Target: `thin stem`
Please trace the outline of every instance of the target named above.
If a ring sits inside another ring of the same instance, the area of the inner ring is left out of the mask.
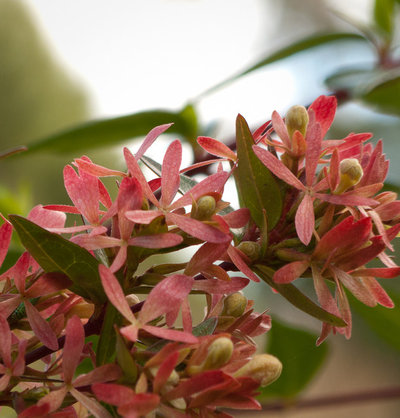
[[[262,405],[262,410],[258,412],[264,414],[268,411],[296,410],[318,408],[323,408],[337,406],[341,406],[356,403],[396,399],[400,399],[400,386],[394,387],[382,389],[368,390],[349,393],[345,393],[337,395],[320,396],[318,397],[296,401],[281,401],[269,403]]]

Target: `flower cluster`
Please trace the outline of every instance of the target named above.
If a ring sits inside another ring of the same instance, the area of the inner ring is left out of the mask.
[[[128,173],[113,170],[94,164],[86,155],[64,168],[64,184],[73,205],[39,205],[32,210],[27,219],[13,216],[0,227],[1,243],[0,262],[5,260],[14,228],[26,248],[15,264],[1,274],[0,313],[0,398],[3,404],[12,398],[20,417],[77,416],[79,408],[97,417],[111,417],[113,412],[131,418],[157,412],[166,416],[229,416],[219,411],[220,407],[256,409],[261,407],[255,399],[259,385],[268,385],[279,376],[282,366],[278,359],[268,354],[257,354],[253,337],[263,334],[270,329],[270,317],[264,313],[256,313],[241,291],[250,281],[244,277],[229,277],[224,263],[243,271],[255,280],[259,280],[247,265],[248,261],[232,231],[246,226],[251,218],[247,209],[232,210],[222,199],[224,186],[231,173],[221,169],[181,194],[180,170],[182,149],[179,141],[172,141],[164,157],[160,177],[147,182],[138,163],[144,152],[169,125],[163,125],[151,131],[135,156],[126,148],[124,152]],[[193,245],[201,246],[186,263],[155,264],[144,269],[143,262],[153,255],[175,251]],[[207,295],[206,315],[200,323],[193,324],[189,297],[191,293]],[[118,179],[116,196],[113,200],[101,178],[111,176]],[[84,222],[66,225],[67,215],[79,215]],[[17,384],[21,390],[14,393]],[[108,404],[107,410],[100,402]]]
[[[351,334],[351,314],[345,289],[349,290],[355,297],[368,306],[374,306],[378,303],[389,308],[394,306],[390,298],[375,278],[394,278],[400,274],[400,269],[384,251],[394,251],[391,242],[400,230],[400,202],[394,192],[381,192],[388,170],[389,163],[382,151],[382,140],[375,146],[365,142],[373,136],[368,133],[350,134],[343,139],[324,139],[336,113],[336,97],[321,96],[312,103],[308,110],[301,106],[294,106],[288,111],[285,120],[276,112],[272,113],[272,119],[253,133],[253,151],[259,159],[277,178],[283,191],[283,209],[279,222],[268,234],[268,248],[264,256],[255,262],[274,268],[273,281],[278,284],[290,283],[300,277],[312,277],[319,304],[327,311],[342,318],[346,323],[346,327],[335,327],[325,321],[318,344],[326,338],[330,331],[343,333],[348,339]],[[208,152],[235,160],[215,140],[203,138],[199,142]],[[365,265],[377,256],[386,267],[366,269]],[[335,298],[331,292],[329,283],[335,286]],[[262,237],[255,235],[253,239],[258,244]]]

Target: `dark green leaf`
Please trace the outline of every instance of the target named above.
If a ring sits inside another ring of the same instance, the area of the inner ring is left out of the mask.
[[[36,151],[71,152],[75,152],[86,149],[93,149],[117,144],[123,141],[127,141],[134,138],[144,136],[153,128],[158,125],[169,123],[175,123],[168,130],[169,133],[176,133],[181,135],[193,145],[197,134],[197,123],[194,110],[192,106],[188,106],[182,111],[177,113],[169,111],[158,110],[142,112],[125,116],[107,119],[92,121],[35,141],[29,144],[28,150],[21,155],[26,155]]]
[[[106,299],[100,279],[98,269],[99,261],[94,258],[87,250],[65,239],[59,235],[52,233],[30,221],[22,217],[15,215],[10,215],[9,218],[15,229],[22,243],[42,268],[47,272],[60,272],[65,274],[74,284],[69,288],[75,293],[85,298],[90,299],[94,304],[103,303]]]
[[[296,54],[328,43],[340,41],[362,41],[367,42],[367,40],[362,36],[352,33],[323,33],[306,38],[294,43],[275,52],[267,56],[252,66],[209,89],[200,96],[201,97],[211,93],[240,78],[254,71],[264,67],[270,64]]]
[[[380,83],[376,83],[373,87],[367,89],[360,94],[360,98],[363,102],[365,104],[373,108],[377,111],[396,115],[400,115],[400,77],[397,73],[392,79],[388,73],[387,79]]]
[[[292,284],[279,284],[274,282],[272,278],[273,274],[273,270],[263,265],[260,264],[252,266],[253,271],[268,284],[277,291],[293,305],[302,311],[322,321],[338,327],[346,326],[346,323],[340,318],[326,311],[317,305],[309,298],[301,292]]]
[[[122,320],[121,315],[112,304],[108,302],[100,334],[99,339],[96,355],[96,362],[97,366],[112,362],[115,355],[116,349],[116,332],[113,325],[120,325]]]
[[[393,32],[394,26],[394,0],[375,0],[374,9],[374,19],[375,23],[380,30],[387,36],[391,38]]]
[[[267,387],[261,389],[261,400],[270,397],[294,397],[305,388],[315,375],[325,360],[328,352],[328,347],[326,343],[316,348],[315,342],[318,336],[310,332],[302,329],[284,324],[273,317],[272,323],[272,327],[268,334],[268,338],[267,353],[272,354],[279,358],[283,365],[282,373],[278,380]]]
[[[372,308],[365,305],[348,293],[351,304],[351,308],[360,315],[367,324],[371,330],[375,332],[379,337],[396,349],[400,351],[400,292],[393,291],[389,293],[395,305],[395,308],[389,309],[379,305]]]
[[[237,145],[238,167],[234,172],[234,176],[241,206],[249,209],[252,217],[257,225],[261,228],[264,223],[263,209],[266,209],[268,228],[271,229],[275,226],[280,217],[282,206],[281,193],[275,179],[268,169],[264,166],[254,153],[252,147],[254,143],[252,135],[245,119],[239,114],[236,123],[236,139]]]
[[[214,331],[218,323],[218,318],[216,317],[210,317],[195,327],[193,329],[193,335],[198,337],[202,336],[211,335]]]

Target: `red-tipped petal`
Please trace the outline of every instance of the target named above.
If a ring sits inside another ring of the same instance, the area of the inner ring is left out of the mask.
[[[253,150],[262,163],[274,174],[279,178],[288,184],[300,190],[304,190],[305,186],[301,182],[283,163],[272,154],[268,151],[258,146],[253,146]]]
[[[0,343],[0,352],[2,361],[6,367],[11,368],[11,343],[12,339],[11,332],[9,327],[8,322],[1,314],[0,317],[0,336],[1,334]]]
[[[63,369],[64,379],[66,383],[71,383],[76,369],[80,361],[84,343],[85,336],[83,327],[80,318],[74,314],[69,320],[67,324],[66,331],[66,336],[65,343],[63,351],[63,364],[62,362]]]
[[[289,283],[298,278],[306,271],[310,264],[308,260],[302,261],[295,261],[288,264],[282,267],[278,270],[274,274],[273,278],[276,283]]]
[[[197,220],[184,216],[173,213],[167,213],[166,216],[167,222],[178,226],[180,229],[194,237],[204,241],[215,243],[223,243],[231,240],[230,236],[215,228],[207,224]]]
[[[36,309],[26,298],[24,302],[28,320],[35,334],[43,344],[52,350],[56,350],[59,348],[57,338],[54,332],[47,321],[42,317],[37,309]]]
[[[271,119],[274,130],[280,138],[285,146],[289,149],[291,149],[291,143],[285,123],[279,113],[275,111],[272,113],[272,117]]]
[[[58,211],[45,209],[42,205],[36,205],[30,212],[27,218],[31,221],[44,228],[63,228],[65,224],[66,218],[65,212]]]
[[[144,154],[147,150],[154,142],[159,136],[173,125],[173,123],[168,123],[170,124],[166,124],[160,125],[154,128],[149,132],[144,140],[141,145],[139,149],[135,155],[136,160],[139,160]]]
[[[180,353],[177,351],[168,356],[163,362],[160,366],[154,379],[153,386],[154,392],[159,393],[162,388],[175,368]]]
[[[127,302],[123,291],[117,279],[111,271],[107,267],[103,265],[99,265],[99,271],[101,279],[102,284],[105,292],[107,296],[110,301],[123,316],[129,321],[134,324],[137,322]]]
[[[306,173],[306,184],[311,187],[314,181],[314,177],[318,163],[321,152],[321,148],[322,138],[320,125],[318,123],[314,123],[308,126],[306,136],[306,163],[305,167]]]
[[[125,216],[130,220],[136,223],[143,224],[149,224],[156,218],[164,215],[163,212],[156,210],[132,210],[134,211],[129,211],[125,213]]]
[[[309,194],[305,194],[303,199],[299,206],[295,216],[295,221],[296,231],[299,238],[306,246],[310,243],[313,234],[315,223],[313,200]]]
[[[208,293],[212,295],[219,294],[228,294],[236,292],[246,287],[249,283],[249,279],[241,277],[232,277],[230,281],[225,281],[216,279],[198,280],[194,281],[193,290],[197,290],[202,291]]]
[[[198,137],[197,141],[200,146],[209,153],[216,156],[227,158],[235,162],[237,158],[235,153],[227,146],[223,143],[219,141],[209,137],[205,137],[201,136],[203,137]]]
[[[162,166],[161,185],[161,193],[162,193],[160,202],[162,207],[167,207],[172,201],[178,190],[180,182],[179,170],[180,168],[182,157],[182,147],[179,140],[175,140],[175,141],[171,143],[166,152],[164,157]]]
[[[220,171],[207,177],[184,194],[181,198],[177,200],[169,207],[172,212],[172,210],[192,204],[193,200],[195,201],[202,196],[213,192],[220,193],[229,177],[230,173],[224,171]]]
[[[121,370],[116,364],[106,364],[96,368],[88,373],[78,376],[74,381],[74,386],[77,387],[82,386],[86,386],[92,384],[116,380],[122,375]]]
[[[79,159],[75,159],[75,163],[79,168],[81,170],[85,171],[90,174],[96,177],[102,177],[115,176],[124,177],[127,175],[121,171],[109,169],[105,167],[96,164],[90,161],[85,160],[87,159],[77,158]]]
[[[311,104],[310,109],[314,110],[316,120],[320,125],[322,130],[321,133],[323,138],[330,127],[334,119],[336,111],[337,103],[337,99],[333,96],[325,96],[321,95]]]
[[[229,242],[218,244],[208,242],[201,246],[193,256],[187,265],[185,270],[185,274],[190,275],[194,275],[208,268],[212,263],[221,258],[226,251],[229,245]]]
[[[366,276],[384,278],[389,278],[387,279],[395,278],[400,275],[400,267],[393,267],[389,268],[371,268],[359,269],[355,270],[352,274],[358,277],[362,277]]]
[[[191,291],[194,280],[192,277],[180,274],[176,274],[171,276],[167,277],[154,287],[148,296],[139,314],[139,319],[141,323],[146,323],[172,310],[181,304],[184,299]]]
[[[235,266],[250,279],[256,282],[259,282],[260,280],[256,275],[249,267],[243,258],[244,254],[239,250],[232,246],[230,246],[227,251],[228,255]]]
[[[363,280],[364,285],[368,288],[372,296],[375,298],[376,302],[383,306],[388,308],[392,308],[394,307],[394,303],[386,292],[376,280],[372,277],[364,277]]]
[[[126,404],[130,402],[135,397],[135,392],[129,387],[117,384],[103,383],[97,383],[92,385],[92,389],[96,397],[101,401],[117,406]]]
[[[124,148],[124,155],[127,166],[130,173],[132,177],[136,178],[139,182],[142,188],[144,195],[157,207],[159,207],[159,202],[155,197],[137,162],[135,158],[130,151],[126,148]]]
[[[242,208],[235,211],[231,212],[226,215],[223,216],[224,221],[228,224],[230,228],[241,228],[245,226],[248,222],[250,219],[250,212],[248,208]]]
[[[165,340],[178,341],[190,344],[194,344],[198,342],[198,338],[188,332],[171,329],[165,328],[155,327],[157,326],[143,325],[142,329],[153,335]]]
[[[12,230],[12,226],[9,222],[5,222],[0,228],[0,264],[1,266],[7,254],[10,242],[11,242]]]
[[[134,246],[157,249],[158,248],[166,248],[173,247],[180,244],[183,240],[182,236],[172,233],[163,233],[159,234],[144,236],[139,236],[132,238],[128,241],[129,245]]]

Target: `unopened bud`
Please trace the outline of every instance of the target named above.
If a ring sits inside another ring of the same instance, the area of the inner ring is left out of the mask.
[[[290,138],[292,138],[293,134],[296,130],[300,132],[305,137],[309,120],[308,113],[304,106],[296,105],[291,107],[288,111],[286,115],[285,122],[287,127],[288,133]]]
[[[239,250],[243,252],[246,256],[250,258],[250,260],[254,262],[255,261],[259,258],[260,254],[260,246],[256,242],[250,241],[242,241],[237,247]]]
[[[191,216],[193,218],[201,221],[210,219],[215,212],[216,208],[216,202],[214,197],[206,195],[199,198],[194,206],[193,206]]]
[[[353,186],[359,183],[363,175],[363,171],[361,166],[359,162],[356,158],[349,158],[341,161],[339,167],[340,177],[340,181],[338,186],[335,191],[335,194],[339,194],[344,192]]]
[[[245,311],[247,304],[247,299],[240,291],[235,293],[231,294],[225,298],[224,302],[224,306],[221,315],[226,316],[232,316],[236,318],[240,317]]]
[[[136,294],[128,294],[130,295],[126,295],[125,298],[129,306],[130,308],[138,303],[140,303],[140,300]]]
[[[223,366],[228,363],[232,355],[233,351],[233,343],[229,338],[225,337],[220,337],[215,340],[209,345],[206,359],[204,361],[201,365],[195,365],[187,367],[187,372],[191,375],[199,373],[203,371],[217,369]]]
[[[247,376],[259,382],[260,382],[260,386],[266,386],[278,379],[282,371],[282,364],[279,359],[272,355],[268,354],[258,354],[253,357],[249,362],[237,371],[233,376],[236,377]]]

